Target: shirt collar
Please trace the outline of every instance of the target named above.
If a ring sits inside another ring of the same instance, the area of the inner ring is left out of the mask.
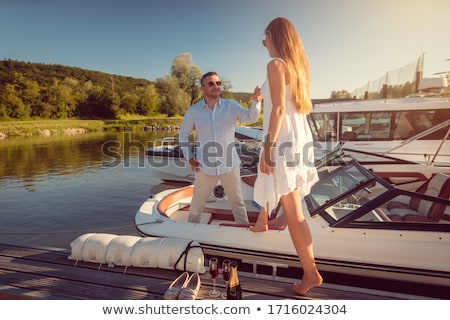
[[[219,96],[217,103],[218,106],[221,106],[222,102],[222,100]],[[204,98],[202,99],[203,103],[203,107],[208,107],[208,106]]]

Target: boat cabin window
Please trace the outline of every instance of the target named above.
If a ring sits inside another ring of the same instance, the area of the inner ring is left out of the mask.
[[[369,113],[343,113],[341,125],[342,139],[347,140],[382,140],[389,139],[391,128],[391,112],[371,112]]]
[[[309,123],[311,128],[314,140],[319,141],[336,141],[337,136],[336,127],[336,123],[337,123],[336,119],[337,113],[319,113],[315,114],[311,114],[308,118]]]
[[[314,140],[319,142],[334,141],[379,141],[404,140],[412,137],[450,118],[450,109],[441,109],[439,110],[420,110],[369,112],[312,112],[308,117]],[[439,140],[444,137],[448,129],[448,127],[433,132],[421,138],[421,140]]]

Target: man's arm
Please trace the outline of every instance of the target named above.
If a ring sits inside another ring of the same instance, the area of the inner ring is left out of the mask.
[[[247,109],[242,107],[243,111],[239,114],[238,119],[239,121],[246,122],[255,122],[258,118],[259,115],[261,111],[261,104],[262,98],[259,86],[257,86],[254,91],[252,98],[252,103],[250,109]]]
[[[190,134],[194,129],[195,127],[194,122],[190,114],[189,109],[186,113],[179,130],[179,139],[180,147],[186,160],[188,160],[193,157],[194,157],[194,155],[190,147],[190,143],[189,138]]]

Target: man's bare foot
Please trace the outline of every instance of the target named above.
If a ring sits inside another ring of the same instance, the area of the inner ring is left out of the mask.
[[[293,290],[296,294],[300,295],[304,295],[305,294],[312,288],[316,286],[320,286],[322,284],[323,280],[321,275],[317,272],[315,275],[307,277],[305,276],[303,277],[301,282],[299,283],[294,283],[293,286]]]
[[[250,226],[250,230],[253,232],[263,232],[268,230],[268,225],[263,223],[260,223],[257,221],[254,226]]]

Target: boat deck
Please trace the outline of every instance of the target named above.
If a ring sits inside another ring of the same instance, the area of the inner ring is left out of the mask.
[[[0,299],[35,299],[58,300],[67,299],[76,300],[80,299],[99,300],[160,300],[172,281],[179,275],[180,271],[150,268],[122,267],[107,268],[109,266],[91,263],[79,262],[75,266],[74,261],[67,259],[70,253],[67,249],[37,248],[6,244],[0,244]],[[254,300],[304,299],[313,300],[371,300],[394,299],[424,299],[420,297],[382,291],[335,285],[325,283],[321,286],[313,289],[304,297],[295,296],[291,289],[292,279],[285,281],[255,277],[251,274],[240,271],[239,275],[243,291],[243,299]],[[207,273],[201,275],[202,286],[196,299],[209,299],[208,292],[214,284]],[[221,291],[225,291],[225,283],[220,278],[215,286]]]

